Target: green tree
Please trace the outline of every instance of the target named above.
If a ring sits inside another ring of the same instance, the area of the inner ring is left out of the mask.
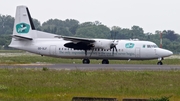
[[[110,29],[104,25],[101,24],[96,21],[97,22],[87,22],[80,24],[78,29],[77,29],[75,37],[76,36],[80,37],[93,38],[109,38],[110,36]]]
[[[0,34],[12,34],[14,23],[14,18],[9,15],[4,16],[6,15],[0,15]]]
[[[131,27],[131,33],[133,34],[132,37],[133,39],[137,39],[135,38],[142,40],[146,39],[145,38],[145,35],[143,29],[138,26],[135,26]]]
[[[172,41],[179,39],[178,38],[177,36],[179,35],[175,34],[175,32],[171,30],[167,30],[165,34],[164,32],[165,38],[166,38]]]
[[[79,21],[71,19],[67,19],[64,21],[56,19],[52,19],[48,20],[49,21],[43,23],[42,26],[42,30],[48,32],[56,34],[70,36],[75,34],[78,27]]]
[[[36,20],[38,19],[33,19],[34,27],[35,25],[36,30],[41,30],[41,25],[40,21]]]

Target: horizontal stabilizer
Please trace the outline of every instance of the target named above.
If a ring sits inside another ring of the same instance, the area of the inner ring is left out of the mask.
[[[16,35],[12,35],[13,38],[20,40],[34,40],[32,38],[25,36]]]

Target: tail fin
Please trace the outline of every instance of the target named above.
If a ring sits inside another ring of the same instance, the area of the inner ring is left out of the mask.
[[[25,39],[29,40],[28,39],[32,40],[35,36],[34,32],[31,30],[35,30],[35,27],[32,20],[30,13],[27,7],[25,6],[17,6],[16,10],[16,14],[15,19],[13,33],[13,37],[17,39]]]
[[[27,7],[25,6],[17,6],[16,10],[16,14],[15,19],[13,31],[12,39],[10,44],[9,47],[18,48],[23,47],[21,46],[26,46],[26,44],[30,42],[35,38],[37,37],[36,30],[35,32],[35,27],[32,20],[31,16]]]

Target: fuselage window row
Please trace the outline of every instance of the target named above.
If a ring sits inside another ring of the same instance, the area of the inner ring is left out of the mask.
[[[113,49],[107,50],[109,49],[94,49],[94,51],[113,51]],[[59,50],[78,50],[80,49],[67,48],[59,48]],[[116,51],[123,51],[123,49],[119,49]]]

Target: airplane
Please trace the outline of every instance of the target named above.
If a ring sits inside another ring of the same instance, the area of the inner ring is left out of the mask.
[[[12,38],[11,42],[9,46],[10,47],[18,49],[23,50],[43,56],[47,56],[63,58],[74,59],[82,59],[82,63],[84,64],[88,64],[90,63],[90,59],[102,59],[102,64],[109,64],[109,60],[143,60],[158,59],[157,65],[163,65],[162,59],[163,61],[164,57],[166,57],[170,56],[174,53],[170,51],[165,49],[160,48],[153,42],[148,41],[130,40],[122,40],[102,39],[84,38],[58,35],[41,31],[36,30],[31,17],[28,7],[24,6],[17,6]]]

